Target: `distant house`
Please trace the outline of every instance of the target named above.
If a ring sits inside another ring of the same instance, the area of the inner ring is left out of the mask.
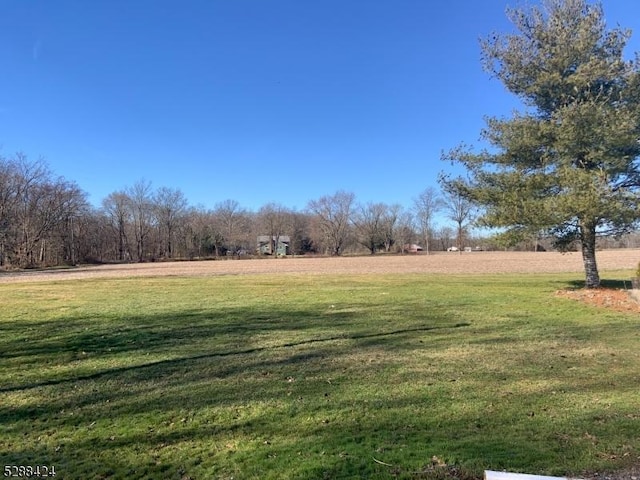
[[[257,236],[257,249],[258,253],[266,255],[271,255],[275,252],[272,251],[277,240],[277,245],[275,249],[278,256],[284,256],[289,254],[290,244],[290,237],[283,235],[278,237],[274,236],[272,237],[265,235]]]

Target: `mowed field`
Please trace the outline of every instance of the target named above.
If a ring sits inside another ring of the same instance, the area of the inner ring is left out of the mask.
[[[0,467],[5,477],[38,478],[35,473],[55,470],[57,479],[203,480],[208,479],[377,479],[480,480],[485,469],[603,479],[637,477],[640,461],[640,327],[638,310],[591,304],[557,292],[578,292],[583,278],[580,254],[476,252],[410,256],[236,260],[97,266],[50,271],[3,273],[0,277]],[[640,250],[599,251],[600,272],[606,286],[625,289],[640,257]]]
[[[544,273],[581,272],[583,268],[581,254],[577,252],[564,253],[550,252],[477,252],[467,253],[440,252],[430,255],[425,254],[397,256],[386,255],[350,257],[274,258],[185,262],[172,262],[108,265],[80,267],[69,270],[45,271],[32,271],[0,274],[0,282],[38,281],[88,278],[170,276],[200,276],[242,274],[357,274],[445,273],[458,274],[515,273]],[[597,254],[597,262],[601,271],[635,269],[640,259],[640,249],[601,250]]]

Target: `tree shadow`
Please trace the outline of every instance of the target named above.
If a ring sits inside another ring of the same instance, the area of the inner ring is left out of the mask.
[[[83,316],[28,323],[29,330],[21,332],[16,324],[3,324],[7,339],[20,335],[28,341],[4,341],[0,364],[12,368],[18,365],[59,364],[66,369],[50,378],[46,370],[8,378],[0,388],[0,394],[15,399],[0,406],[0,414],[9,434],[27,428],[22,439],[34,438],[27,442],[0,443],[0,459],[6,464],[38,461],[58,465],[61,478],[179,478],[180,460],[170,460],[171,476],[162,465],[155,465],[152,452],[182,443],[209,442],[217,436],[291,436],[292,429],[285,410],[296,411],[296,402],[314,402],[350,388],[346,377],[368,375],[372,366],[351,360],[355,352],[361,356],[387,351],[399,355],[412,350],[414,336],[451,332],[471,326],[458,318],[451,320],[435,311],[392,323],[362,318],[361,310],[345,307],[343,311],[308,308],[271,309],[268,313],[240,307],[208,311],[189,311],[131,316],[118,321],[97,323]],[[276,403],[275,419],[261,419],[262,413],[242,414],[242,405]],[[132,419],[151,415],[158,426],[152,431],[127,426]],[[139,463],[120,453],[124,448],[144,451]],[[39,437],[56,439],[54,444],[40,445]],[[176,417],[199,417],[193,425]],[[149,359],[149,355],[169,358]],[[85,467],[92,462],[95,470]]]
[[[621,289],[626,290],[631,288],[631,281],[628,279],[601,279],[600,288],[613,289]],[[575,280],[567,282],[571,289],[581,289],[585,288],[585,284],[584,280]]]
[[[0,387],[0,392],[9,392],[22,391],[47,386],[51,386],[82,381],[99,379],[113,375],[117,375],[128,372],[141,371],[162,368],[172,368],[181,364],[220,357],[257,354],[271,350],[337,341],[338,340],[351,340],[376,339],[412,333],[454,329],[470,326],[470,323],[457,323],[450,326],[429,326],[403,329],[383,332],[363,334],[344,334],[283,343],[267,346],[214,352],[155,361],[123,367],[108,369],[85,375],[78,375],[52,380],[46,380],[15,386],[6,386]],[[80,341],[79,343],[74,340],[70,348],[75,351],[80,344],[86,348],[101,346],[103,342]],[[54,350],[58,351],[56,347],[49,346],[45,348],[34,349],[33,354],[37,355],[50,353]],[[140,342],[148,347],[164,343],[160,338],[154,341]],[[21,356],[25,353],[21,351],[7,354],[6,356]],[[167,337],[165,341],[170,339],[172,343],[176,341],[176,337],[172,334]],[[203,331],[196,329],[195,336],[201,337]],[[380,342],[377,344],[388,344],[388,342]],[[114,344],[107,342],[108,346]],[[141,373],[147,378],[147,374]]]
[[[609,396],[612,382],[633,385],[633,374],[615,370],[603,378],[575,377],[566,357],[540,357],[540,350],[518,353],[504,379],[495,380],[491,371],[472,370],[477,379],[460,370],[453,379],[450,365],[435,365],[432,372],[415,365],[407,372],[403,358],[422,355],[426,349],[462,351],[478,339],[469,333],[472,324],[449,307],[404,315],[401,307],[388,316],[348,304],[340,311],[309,306],[272,308],[267,312],[244,307],[138,315],[99,324],[88,318],[71,316],[46,322],[33,322],[30,342],[5,342],[0,364],[60,361],[83,350],[91,353],[52,378],[35,374],[3,383],[0,393],[12,401],[0,404],[0,413],[8,440],[0,440],[0,458],[6,465],[30,461],[53,463],[69,470],[60,478],[208,478],[249,477],[279,478],[358,478],[360,471],[372,472],[374,478],[421,478],[416,472],[434,455],[446,453],[451,464],[461,459],[497,469],[532,466],[542,473],[549,463],[557,464],[581,454],[585,431],[592,432],[593,415],[567,415],[558,406],[557,437],[537,422],[554,409],[551,387],[532,389],[552,379],[562,381],[565,395]],[[473,405],[475,381],[497,385],[494,394],[487,396],[483,409]],[[489,348],[507,347],[512,339],[494,328],[481,332]],[[601,326],[583,326],[581,332],[588,337],[599,337]],[[401,450],[411,450],[418,458],[406,466]],[[535,406],[535,417],[522,411],[529,403]],[[372,461],[373,456],[393,465],[393,469]],[[522,379],[532,386],[528,391],[519,391]],[[547,458],[550,442],[558,458]],[[639,422],[630,418],[623,434]],[[450,361],[464,369],[465,364],[452,356]],[[518,311],[505,313],[515,319]],[[253,467],[267,470],[251,473]]]

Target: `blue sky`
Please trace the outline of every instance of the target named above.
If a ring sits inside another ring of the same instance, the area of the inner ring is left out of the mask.
[[[20,150],[33,160],[43,156],[54,173],[79,183],[95,206],[110,193],[144,179],[156,187],[165,186],[182,189],[191,204],[212,207],[222,200],[233,199],[251,210],[272,201],[303,210],[308,201],[341,189],[352,191],[360,202],[377,201],[407,205],[427,186],[437,186],[437,173],[452,168],[440,160],[440,153],[462,142],[477,142],[485,115],[508,115],[519,103],[481,69],[478,39],[495,31],[510,31],[504,8],[517,2],[501,0],[226,0],[0,0],[0,155],[9,156]],[[640,3],[620,0],[603,1],[609,26],[621,25],[637,32],[629,43],[629,53],[640,49]]]

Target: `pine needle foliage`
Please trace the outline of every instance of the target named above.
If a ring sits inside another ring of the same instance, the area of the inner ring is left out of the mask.
[[[577,243],[582,249],[587,289],[600,286],[595,249],[597,236],[619,236],[637,227],[640,213],[637,207],[640,183],[640,62],[638,57],[626,61],[623,52],[631,32],[618,28],[608,31],[602,6],[579,0],[547,0],[537,7],[510,9],[506,12],[517,30],[512,34],[494,34],[481,41],[483,67],[523,102],[525,108],[510,118],[489,118],[481,136],[491,146],[480,153],[464,144],[444,154],[443,159],[462,164],[468,170],[468,178],[443,178],[444,184],[485,207],[480,225],[500,228],[505,238],[514,243],[533,234],[544,232],[553,236],[559,248],[566,249]]]

